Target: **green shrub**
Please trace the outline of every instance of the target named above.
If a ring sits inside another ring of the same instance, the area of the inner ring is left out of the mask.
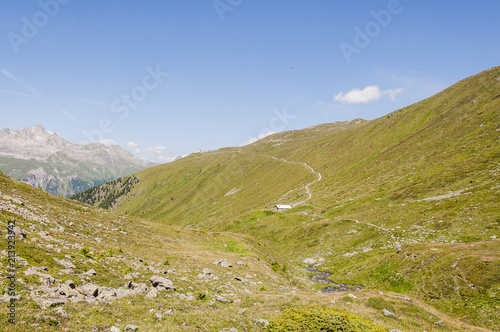
[[[81,249],[80,249],[79,253],[88,258],[93,259],[94,259],[94,258],[90,252],[90,250],[88,246],[85,246]]]
[[[287,309],[271,320],[265,331],[271,332],[292,331],[318,331],[333,332],[337,331],[350,332],[369,332],[386,331],[386,329],[376,325],[356,315],[332,308],[315,305],[304,307],[298,307]]]

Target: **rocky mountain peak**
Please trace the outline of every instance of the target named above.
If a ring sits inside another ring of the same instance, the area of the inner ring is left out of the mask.
[[[150,166],[119,145],[109,147],[102,144],[92,144],[84,145],[71,143],[62,138],[57,134],[47,130],[40,124],[18,130],[0,129],[0,167],[6,174],[36,187],[41,187],[55,194],[73,194],[87,188],[140,170]],[[70,189],[76,185],[77,189]]]

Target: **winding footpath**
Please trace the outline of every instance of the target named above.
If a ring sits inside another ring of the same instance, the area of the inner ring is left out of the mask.
[[[281,196],[284,197],[293,192],[296,191],[300,190],[305,189],[308,196],[306,199],[298,202],[292,203],[291,206],[297,206],[303,204],[312,198],[312,195],[310,190],[310,186],[311,186],[317,182],[321,181],[322,177],[321,173],[317,171],[316,171],[309,165],[304,162],[301,162],[291,161],[273,156],[267,155],[260,155],[263,156],[268,157],[278,161],[304,166],[306,168],[313,174],[316,175],[316,179],[313,181],[307,184],[300,187],[294,189]]]

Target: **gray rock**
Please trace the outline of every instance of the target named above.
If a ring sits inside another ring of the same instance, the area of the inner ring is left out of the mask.
[[[71,280],[68,280],[63,283],[68,286],[72,289],[75,289],[76,287],[75,283]]]
[[[97,275],[96,271],[94,269],[90,269],[83,274],[85,275],[90,276],[94,276]]]
[[[217,294],[216,294],[212,296],[213,300],[224,303],[231,303],[232,301],[224,297]]]
[[[439,326],[443,328],[445,327],[445,325],[443,321],[439,320],[440,321],[434,322],[434,324]]]
[[[23,239],[26,238],[26,232],[22,230],[22,229],[17,226],[15,226],[14,225],[13,230],[17,238]]]
[[[316,260],[312,258],[307,258],[303,260],[303,263],[308,266],[312,266],[317,263],[317,260]]]
[[[53,312],[57,314],[63,318],[64,319],[69,319],[69,317],[67,313],[67,312],[64,311],[62,307],[59,307],[53,310]]]
[[[158,276],[155,275],[150,278],[150,281],[153,287],[157,288],[161,290],[162,289],[166,290],[170,289],[175,290],[175,288],[172,281],[166,278]]]
[[[18,301],[22,299],[22,295],[12,296],[7,295],[9,294],[4,294],[4,295],[0,297],[0,303],[6,303],[10,302],[13,298],[13,300]]]
[[[75,269],[76,267],[70,260],[66,259],[60,259],[54,258],[54,261],[59,264],[63,266],[68,269]]]
[[[146,298],[150,299],[153,298],[158,297],[158,290],[155,288],[154,288],[150,290],[146,296]]]
[[[202,271],[203,274],[205,275],[209,275],[211,274],[211,270],[208,268],[204,268]]]
[[[91,284],[86,284],[79,287],[78,286],[78,290],[86,296],[89,297],[97,297],[99,294],[99,288],[97,285]]]
[[[110,302],[115,300],[118,298],[115,290],[111,288],[102,288],[104,289],[100,289],[97,299],[98,300],[106,302]]]
[[[125,330],[137,331],[138,330],[138,326],[130,324],[128,324],[125,328]]]
[[[72,297],[76,298],[82,295],[74,288],[74,284],[73,283],[73,288],[69,285],[65,283],[65,284],[60,285],[56,292],[59,296],[67,297],[68,298],[72,298]]]
[[[386,316],[397,318],[394,314],[386,309],[383,309],[383,314]]]
[[[32,299],[41,307],[44,308],[53,307],[64,304],[69,300],[65,299],[56,299],[46,298],[36,297]]]
[[[117,327],[113,326],[110,328],[110,332],[121,332],[121,330]]]
[[[219,259],[213,262],[213,264],[217,266],[226,267],[232,267],[232,264],[226,260],[224,259]]]

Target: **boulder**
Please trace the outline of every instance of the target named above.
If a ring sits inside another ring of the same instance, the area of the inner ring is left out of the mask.
[[[97,285],[91,284],[86,284],[79,287],[78,286],[78,290],[86,296],[89,297],[97,297],[99,294],[99,288]]]
[[[440,326],[442,328],[446,327],[445,326],[444,322],[440,320],[435,322],[434,323],[434,324]]]
[[[128,324],[125,328],[125,330],[137,331],[138,330],[138,326],[130,324]]]
[[[48,298],[36,297],[32,299],[41,307],[44,308],[53,307],[64,304],[69,300],[65,299],[54,299]]]
[[[150,278],[150,283],[151,281],[152,286],[160,290],[162,289],[166,290],[170,289],[175,290],[175,288],[172,281],[166,278],[158,276],[155,275]]]
[[[146,298],[150,299],[153,298],[158,297],[158,290],[155,288],[154,288],[150,290],[146,296]]]
[[[213,300],[224,303],[231,303],[232,301],[224,297],[217,294],[216,294],[212,296]]]
[[[68,259],[60,259],[54,258],[54,261],[59,264],[63,266],[68,269],[74,269],[77,267]]]
[[[100,289],[97,299],[98,300],[106,302],[110,302],[114,300],[118,299],[117,294],[115,290],[111,288],[102,288],[104,289]]]
[[[396,315],[386,309],[383,309],[383,314],[386,316],[397,318],[398,317],[394,316]]]
[[[64,311],[62,307],[59,307],[53,310],[54,313],[60,315],[58,316],[62,316],[60,317],[64,319],[69,319],[69,317],[66,311]]]
[[[94,269],[90,269],[84,273],[84,275],[89,276],[93,276],[97,275],[96,271]]]
[[[26,238],[26,232],[22,230],[22,229],[17,226],[14,226],[13,229],[14,234],[15,232],[16,237],[22,239]]]
[[[303,260],[303,263],[308,266],[312,266],[318,262],[315,259],[311,258],[307,258]]]
[[[224,259],[219,259],[213,262],[213,264],[217,266],[226,267],[232,267],[232,264],[226,260]]]

